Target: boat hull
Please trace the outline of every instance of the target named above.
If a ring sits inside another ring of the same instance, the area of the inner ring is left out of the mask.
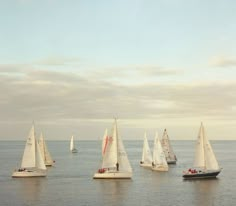
[[[152,164],[148,164],[144,163],[141,164],[140,162],[140,165],[141,167],[150,168],[152,167]]]
[[[168,171],[168,167],[160,166],[156,166],[158,167],[152,167],[152,170],[155,171],[159,171],[164,172]]]
[[[203,179],[212,178],[216,178],[216,176],[222,171],[220,170],[218,171],[213,171],[198,173],[185,173],[183,176],[184,179]]]
[[[167,163],[170,164],[176,164],[177,161],[175,160],[167,160]]]
[[[98,172],[94,174],[93,179],[131,179],[132,177],[132,172],[108,172],[100,173]]]
[[[14,171],[12,175],[12,177],[16,178],[20,178],[33,177],[46,177],[46,171],[29,171],[25,170],[27,171]]]
[[[72,149],[71,152],[74,153],[78,153],[78,150],[76,149]]]

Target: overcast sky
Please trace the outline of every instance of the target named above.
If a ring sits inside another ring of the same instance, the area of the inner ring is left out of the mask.
[[[236,1],[232,0],[124,0],[89,0],[10,0],[0,2],[0,122],[0,140],[25,140],[34,120],[38,136],[43,131],[47,140],[68,140],[73,133],[76,140],[85,139],[101,139],[106,128],[110,128],[114,117],[118,117],[118,126],[123,139],[135,139],[142,140],[145,130],[149,139],[153,139],[157,130],[161,137],[165,127],[171,139],[196,139],[201,120],[204,124],[209,139],[236,139]]]

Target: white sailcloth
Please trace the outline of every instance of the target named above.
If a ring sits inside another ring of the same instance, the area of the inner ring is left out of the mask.
[[[46,166],[47,164],[48,166],[53,164],[53,160],[51,155],[49,151],[45,140],[42,133],[41,134],[39,140],[39,144],[42,156]]]
[[[108,136],[108,130],[106,129],[103,137],[102,146],[102,156],[104,156],[106,149],[106,148],[108,144],[109,137]]]
[[[122,141],[120,136],[118,136],[118,156],[119,170],[122,171],[132,172],[132,169],[128,159],[128,157],[123,144],[123,141]]]
[[[148,141],[147,136],[145,131],[144,138],[143,147],[142,156],[142,160],[141,158],[142,163],[147,164],[151,164],[152,162],[152,157]]]
[[[35,150],[36,152],[35,143],[35,136],[34,125],[33,125],[30,131],[26,142],[24,151],[22,159],[21,168],[32,168],[36,166],[36,161],[35,154],[36,156]]]
[[[26,142],[25,149],[23,155],[21,166],[21,168],[37,168],[39,169],[46,170],[46,168],[42,157],[41,152],[39,148],[38,142],[36,140],[35,135],[34,124],[31,129],[28,137]]]
[[[154,140],[153,156],[153,162],[155,166],[156,167],[161,166],[168,167],[167,161],[166,160],[165,155],[162,148],[160,141],[158,137],[158,133],[157,132]]]
[[[73,135],[72,135],[70,143],[70,151],[76,151],[78,149],[75,148],[74,139]]]
[[[197,140],[195,151],[195,154],[194,167],[199,168],[201,168],[207,170],[219,170],[220,168],[213,151],[211,145],[206,136],[203,124],[202,125],[202,122],[199,130],[199,134]]]
[[[119,166],[119,171],[123,171],[132,172],[132,169],[129,162],[128,157],[126,152],[121,138],[118,133],[116,120],[115,119],[112,130],[112,136],[109,137],[104,135],[106,144],[106,148],[102,148],[104,149],[103,156],[102,168],[116,168],[116,165],[118,162]]]
[[[165,154],[167,162],[170,161],[176,161],[176,157],[174,153],[173,149],[170,142],[169,137],[167,133],[167,131],[165,128],[161,142],[163,150]]]
[[[46,167],[43,159],[41,153],[39,145],[37,141],[35,139],[36,147],[36,168],[44,170],[46,170]]]
[[[115,168],[118,160],[118,154],[117,141],[116,132],[116,128],[113,124],[112,135],[108,136],[106,136],[106,138],[104,134],[105,139],[104,141],[106,142],[106,147],[103,148],[103,157],[102,168]]]

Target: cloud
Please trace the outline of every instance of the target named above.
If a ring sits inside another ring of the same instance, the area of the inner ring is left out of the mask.
[[[0,121],[4,125],[8,123],[14,124],[25,123],[29,128],[29,124],[33,119],[51,131],[53,136],[55,131],[61,139],[71,127],[75,132],[79,124],[82,130],[88,129],[91,137],[95,137],[96,133],[96,128],[100,131],[99,135],[104,132],[97,128],[102,125],[102,129],[113,117],[117,117],[125,122],[126,127],[133,128],[157,127],[164,124],[175,125],[179,122],[186,120],[185,124],[189,124],[190,119],[200,121],[205,118],[234,121],[236,113],[235,107],[236,103],[236,82],[219,83],[209,82],[205,84],[198,82],[194,84],[171,84],[156,82],[155,81],[144,84],[124,84],[121,78],[118,84],[118,80],[123,74],[123,78],[130,78],[123,73],[115,82],[107,80],[104,75],[112,77],[112,73],[103,71],[103,75],[93,75],[89,73],[83,75],[78,72],[70,72],[61,70],[31,69],[26,69],[12,65],[11,72],[6,74],[6,69],[0,69],[0,104],[1,112]],[[153,122],[159,122],[158,125]]]
[[[219,57],[214,57],[210,59],[209,63],[211,66],[218,67],[232,67],[236,66],[236,58],[221,56],[217,56]]]
[[[184,71],[181,70],[164,68],[156,65],[130,65],[128,66],[112,67],[100,68],[96,68],[96,70],[91,69],[85,74],[90,76],[90,78],[95,79],[99,79],[103,80],[107,82],[112,82],[116,84],[137,85],[148,83],[156,82],[164,78],[172,78],[179,75]]]

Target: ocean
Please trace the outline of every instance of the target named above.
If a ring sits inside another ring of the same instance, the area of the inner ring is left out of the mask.
[[[77,154],[71,154],[69,150],[69,141],[47,141],[49,150],[56,162],[54,166],[48,169],[48,174],[46,178],[12,178],[11,175],[14,169],[20,165],[25,143],[24,141],[0,141],[0,206],[30,206],[34,205],[41,206],[122,206],[149,206],[153,205],[158,206],[193,206],[197,205],[206,206],[227,206],[236,205],[236,148],[236,141],[211,141],[215,153],[220,165],[223,169],[217,179],[201,180],[182,180],[182,171],[192,166],[194,153],[195,141],[172,141],[172,146],[176,154],[178,161],[176,165],[170,165],[169,172],[154,172],[139,166],[142,150],[142,140],[134,141],[123,141],[133,170],[133,178],[130,180],[104,180],[92,179],[93,175],[101,165],[101,141],[77,141],[75,146],[79,149]]]

